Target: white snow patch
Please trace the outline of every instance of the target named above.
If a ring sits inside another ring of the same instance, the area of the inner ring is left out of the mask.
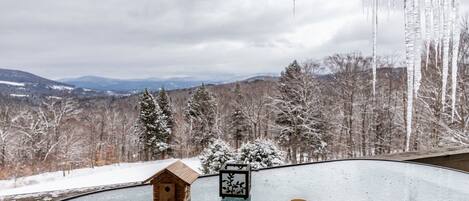
[[[37,193],[42,192],[55,191],[82,188],[111,185],[137,182],[141,182],[150,177],[158,171],[164,168],[176,160],[177,159],[168,159],[166,160],[161,160],[148,162],[128,163],[124,163],[91,168],[86,168],[73,170],[64,177],[62,171],[52,172],[31,176],[14,179],[8,180],[0,180],[0,197],[12,195]],[[197,158],[190,158],[188,159],[183,159],[183,162],[198,172],[201,164]]]
[[[15,97],[29,97],[29,95],[23,94],[10,94],[10,96]]]
[[[54,99],[59,100],[64,99],[62,97],[54,96],[48,96],[49,99]]]
[[[14,86],[25,86],[25,84],[23,83],[14,82],[6,81],[0,81],[0,84],[4,84]]]
[[[74,88],[72,87],[60,85],[54,85],[49,87],[52,89],[57,90],[73,90]]]

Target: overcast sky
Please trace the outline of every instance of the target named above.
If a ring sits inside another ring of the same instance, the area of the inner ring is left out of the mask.
[[[362,0],[297,0],[296,15],[293,17],[292,0],[39,0],[1,0],[0,5],[0,67],[23,70],[54,79],[92,75],[119,78],[174,77],[190,76],[202,78],[265,73],[278,73],[293,60],[320,59],[333,53],[343,53],[359,51],[369,55],[371,47],[371,21],[363,9]],[[404,51],[403,12],[384,12],[380,17],[379,38],[379,54],[400,54]],[[462,0],[463,13],[467,12],[468,1]]]

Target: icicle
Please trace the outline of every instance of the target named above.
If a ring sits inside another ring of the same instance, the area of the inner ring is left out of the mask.
[[[426,7],[425,8],[425,36],[426,40],[425,45],[425,51],[426,55],[425,60],[425,69],[427,69],[428,68],[430,52],[430,46],[432,41],[433,25],[434,24],[433,17],[433,0],[425,0]]]
[[[451,93],[452,101],[452,107],[451,117],[454,122],[454,118],[456,109],[456,102],[457,84],[458,62],[459,48],[460,36],[459,17],[459,0],[454,0],[453,11],[453,18],[452,22],[453,24],[452,28],[453,34],[452,38],[453,42],[452,57],[452,67],[451,71],[452,89]]]
[[[451,19],[451,18],[449,6],[450,0],[444,0],[443,12],[444,16],[443,29],[444,29],[443,40],[443,58],[442,63],[443,61],[442,68],[442,89],[441,98],[442,110],[444,113],[445,109],[446,98],[447,80],[448,76],[449,56],[450,31]]]
[[[421,30],[423,25],[421,21],[422,21],[422,18],[423,4],[420,4],[419,0],[415,0],[417,1],[414,1],[413,12],[413,16],[414,42],[414,59],[413,63],[414,67],[414,78],[413,82],[414,86],[414,96],[416,97],[418,93],[419,87],[420,89],[421,75],[421,62],[422,48],[423,42],[422,38],[423,35]]]
[[[413,38],[413,28],[414,24],[413,19],[413,5],[411,0],[405,0],[405,11],[404,15],[405,19],[405,33],[406,55],[407,79],[407,100],[406,123],[407,121],[406,130],[406,145],[405,150],[408,151],[410,150],[410,141],[412,130],[412,122],[413,106],[414,88],[413,90],[414,85],[413,80],[414,82],[414,72],[413,68],[414,58],[414,44],[415,40]]]
[[[372,65],[372,74],[373,78],[372,79],[373,97],[375,97],[376,91],[376,82],[377,58],[377,36],[378,16],[378,0],[373,0],[372,4],[373,4],[372,18],[373,36],[373,45],[372,54],[373,58]]]
[[[293,16],[296,16],[296,0],[293,0]]]
[[[404,2],[405,32],[406,55],[407,77],[407,105],[406,122],[407,120],[406,150],[410,150],[410,141],[412,130],[413,100],[418,96],[422,74],[421,71],[422,65],[421,61],[422,57],[423,48],[426,48],[426,68],[430,62],[430,47],[433,42],[435,49],[435,66],[441,63],[442,77],[442,92],[441,96],[442,106],[442,111],[444,111],[446,103],[446,96],[449,67],[449,63],[451,62],[451,75],[452,89],[451,93],[452,101],[452,117],[454,118],[455,112],[457,81],[457,59],[459,46],[459,28],[457,27],[459,7],[459,0],[366,0],[362,0],[368,16],[371,10],[373,23],[373,64],[373,94],[375,94],[376,80],[376,57],[378,14],[379,9],[378,4],[385,5],[387,1],[387,8],[389,12],[391,2],[394,4]],[[451,40],[453,44],[451,61],[449,57],[450,45]],[[438,61],[440,56],[443,57],[442,61]]]

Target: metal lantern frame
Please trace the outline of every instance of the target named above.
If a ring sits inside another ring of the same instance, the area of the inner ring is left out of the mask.
[[[224,165],[223,165],[221,170],[219,172],[219,191],[220,197],[225,198],[225,197],[242,198],[246,199],[249,198],[250,194],[251,182],[251,166],[248,164],[234,164],[228,163]],[[244,175],[244,178],[246,183],[244,187],[245,189],[244,194],[237,194],[231,193],[233,194],[224,193],[223,190],[224,184],[223,175],[227,175],[225,174],[238,175]]]

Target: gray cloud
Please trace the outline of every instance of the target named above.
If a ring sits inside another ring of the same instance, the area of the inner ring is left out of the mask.
[[[335,52],[361,51],[366,54],[370,52],[371,22],[362,11],[361,0],[344,1],[340,0],[309,0],[297,1],[296,17],[292,15],[292,5],[290,0],[197,0],[79,0],[2,0],[0,4],[0,67],[21,69],[52,78],[72,77],[86,75],[96,75],[120,78],[134,78],[180,76],[204,76],[233,74],[274,73],[278,72],[293,59],[319,58]],[[403,45],[402,16],[398,13],[382,16],[379,41],[380,54],[392,54],[402,52]],[[467,13],[467,4],[463,8]]]

